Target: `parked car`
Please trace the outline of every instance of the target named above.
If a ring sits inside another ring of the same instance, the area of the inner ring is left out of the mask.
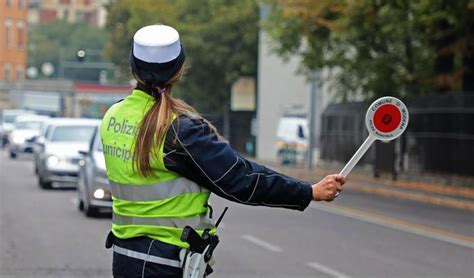
[[[33,153],[33,144],[32,139],[36,137],[40,134],[42,127],[49,118],[50,117],[45,116],[33,115],[22,115],[17,117],[14,123],[14,127],[9,136],[9,150],[10,158],[16,158],[17,154],[22,153]]]
[[[35,112],[26,110],[16,109],[7,109],[2,111],[1,117],[0,128],[0,146],[3,147],[8,144],[9,136],[10,132],[12,131],[14,127],[14,123],[17,116],[27,114],[35,114]]]
[[[304,161],[308,147],[309,137],[308,122],[306,118],[294,116],[283,116],[279,121],[277,131],[277,140],[276,144],[277,154],[282,164],[287,165],[298,164],[296,163]]]
[[[37,154],[37,161],[36,165],[39,184],[42,188],[50,188],[53,186],[60,187],[64,186],[73,187],[77,186],[79,167],[79,161],[81,161],[80,150],[87,150],[90,141],[96,129],[100,124],[100,120],[65,118],[56,118],[48,122],[48,126],[43,138],[37,138],[37,144],[40,150]]]
[[[95,216],[102,210],[111,211],[112,203],[112,196],[106,171],[105,162],[99,129],[97,128],[87,151],[80,151],[83,157],[79,164],[78,195],[79,210],[83,211],[87,217]]]

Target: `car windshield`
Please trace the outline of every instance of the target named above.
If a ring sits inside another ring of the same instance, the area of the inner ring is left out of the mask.
[[[40,122],[33,122],[21,121],[23,122],[19,122],[15,123],[15,129],[21,130],[22,129],[34,129],[38,130],[42,128],[41,127],[42,123]]]
[[[15,120],[17,116],[18,115],[4,115],[3,117],[3,121],[6,123],[13,123]]]
[[[53,133],[51,137],[51,142],[89,142],[89,141],[93,135],[94,131],[96,127],[94,126],[59,126],[55,128]]]

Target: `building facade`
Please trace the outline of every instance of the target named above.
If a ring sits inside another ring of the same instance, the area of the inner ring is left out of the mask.
[[[82,22],[101,28],[105,25],[106,17],[106,11],[105,6],[108,2],[108,0],[30,0],[29,11],[29,22],[32,24],[36,24],[42,22],[49,22],[58,20],[62,20],[73,23]]]
[[[284,60],[276,54],[272,52],[272,41],[264,31],[260,31],[259,48],[258,82],[257,119],[256,150],[256,156],[258,160],[275,161],[277,157],[277,130],[279,119],[286,114],[289,110],[296,109],[306,112],[308,108],[311,86],[306,80],[304,76],[298,75],[297,72],[300,60],[296,57],[292,57],[288,60]]]
[[[313,159],[318,160],[319,154],[322,118],[322,114],[329,104],[335,102],[337,94],[336,81],[332,76],[333,74],[329,68],[323,68],[314,73],[314,84],[298,71],[301,64],[301,56],[291,55],[285,59],[277,55],[273,50],[275,42],[262,28],[259,33],[257,100],[256,137],[256,158],[265,161],[277,161],[277,130],[280,118],[288,114],[306,115],[309,121],[311,94],[314,93],[313,111],[314,115],[314,122],[312,128],[314,142]],[[270,11],[268,6],[260,5],[260,18],[264,20]],[[354,100],[360,99],[357,93]]]
[[[0,3],[0,80],[5,82],[21,80],[24,80],[27,62],[27,38],[28,34],[27,27],[27,18],[28,0],[2,0]]]

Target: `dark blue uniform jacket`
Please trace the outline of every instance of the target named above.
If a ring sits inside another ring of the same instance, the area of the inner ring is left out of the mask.
[[[304,210],[312,200],[312,189],[309,183],[280,174],[261,165],[246,159],[231,148],[227,142],[219,139],[206,122],[201,119],[181,116],[174,121],[167,134],[164,149],[164,163],[168,169],[205,187],[212,192],[226,199],[243,204],[258,206],[279,207],[298,210]]]

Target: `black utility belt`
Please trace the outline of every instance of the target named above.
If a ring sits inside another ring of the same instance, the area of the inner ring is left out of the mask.
[[[218,236],[210,234],[210,229],[204,230],[202,237],[191,227],[187,226],[183,231],[181,240],[189,244],[190,248],[183,248],[146,237],[139,237],[127,239],[123,239],[117,238],[111,231],[107,236],[105,246],[108,249],[113,248],[113,252],[127,257],[170,267],[178,268],[182,269],[183,277],[205,277],[213,272],[211,265],[213,252],[218,244],[219,240]]]
[[[214,271],[210,266],[213,253],[219,242],[219,237],[215,234],[211,234],[211,228],[205,229],[201,236],[196,230],[189,226],[185,226],[181,235],[181,241],[188,243],[189,248],[181,248],[145,237],[132,238],[131,241],[118,239],[112,232],[109,232],[104,246],[108,249],[113,247],[115,253],[121,254],[130,257],[147,261],[179,268],[183,269],[183,277],[204,277]],[[166,253],[169,247],[169,254],[176,254],[176,248],[180,249],[179,252],[179,260],[160,257],[149,254],[150,249],[154,242],[161,244],[160,248],[162,252]],[[226,207],[216,223],[215,227],[217,228],[229,207]],[[148,246],[148,254],[146,254],[140,250],[135,250],[139,246]]]

